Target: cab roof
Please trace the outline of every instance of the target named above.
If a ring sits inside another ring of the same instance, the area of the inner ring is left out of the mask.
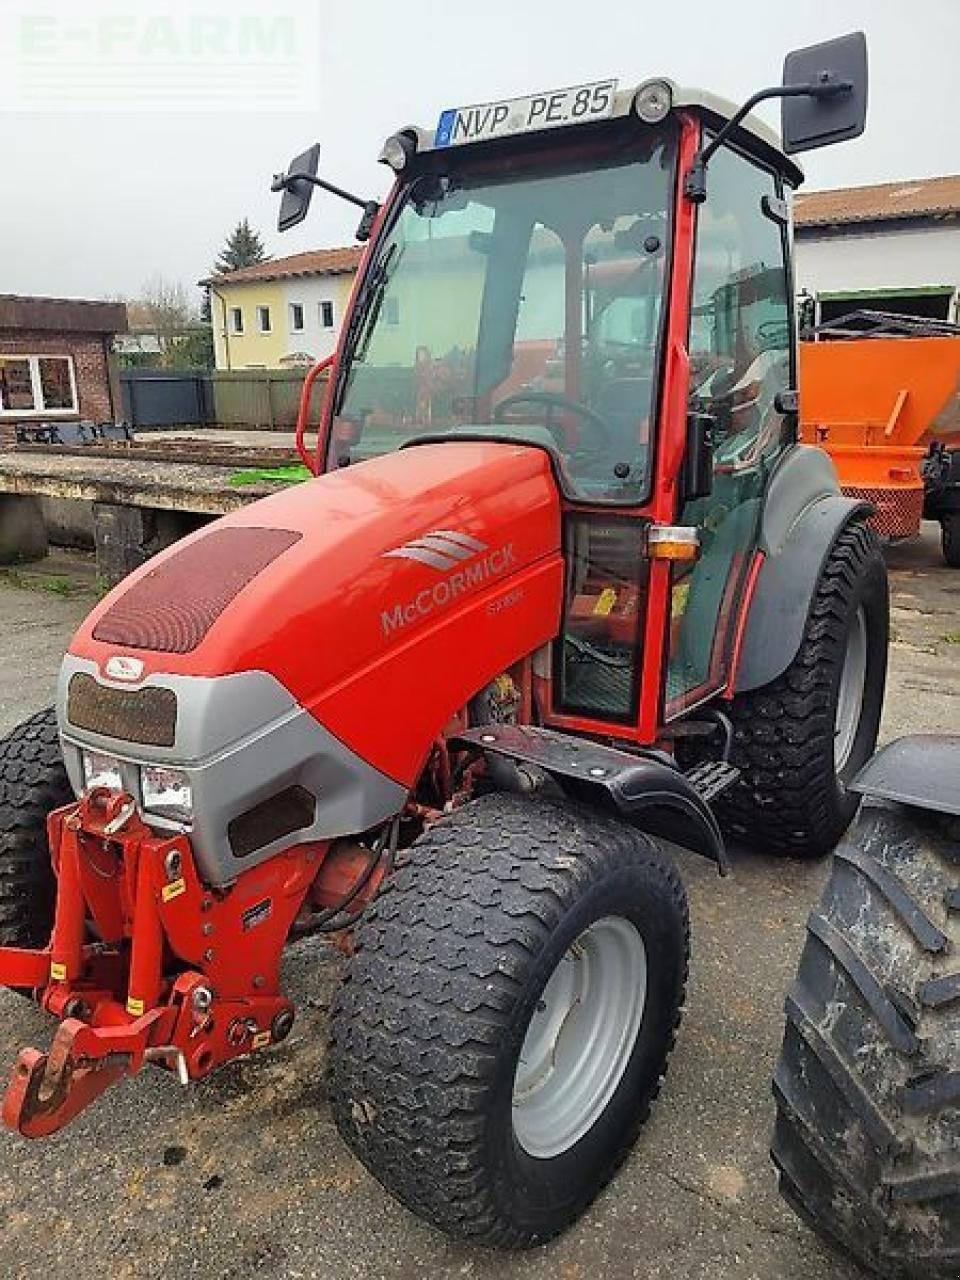
[[[740,107],[734,102],[704,89],[679,86],[668,77],[649,77],[636,85],[617,89],[609,119],[623,118],[632,115],[637,96],[646,87],[655,84],[667,85],[670,89],[673,108],[690,108],[700,112],[708,126],[719,127],[731,118]],[[732,137],[781,173],[788,184],[794,187],[799,186],[805,178],[802,169],[782,150],[780,136],[753,112],[744,118]],[[486,146],[493,139],[462,143],[454,147],[436,145],[436,128],[408,125],[398,131],[416,138],[418,153],[440,150],[461,151]],[[562,132],[579,127],[573,124],[564,127]]]

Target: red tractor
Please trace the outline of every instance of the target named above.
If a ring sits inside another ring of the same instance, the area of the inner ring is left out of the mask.
[[[874,750],[886,672],[886,571],[863,503],[843,497],[826,454],[797,442],[796,351],[787,195],[803,176],[788,153],[855,136],[863,129],[867,75],[862,35],[789,55],[783,85],[757,93],[742,109],[658,78],[624,90],[611,81],[443,112],[435,129],[402,128],[382,148],[397,181],[382,208],[319,180],[315,147],[278,179],[284,227],[302,219],[314,185],[360,203],[367,249],[329,380],[310,480],[211,524],[157,556],[108,594],[78,631],[63,662],[56,708],[15,729],[0,751],[0,982],[34,994],[59,1023],[50,1052],[22,1051],[4,1101],[4,1122],[28,1137],[56,1132],[115,1081],[150,1063],[191,1079],[285,1039],[295,1014],[279,983],[285,943],[323,931],[350,954],[331,1018],[328,1095],[343,1138],[393,1195],[443,1230],[513,1248],[547,1240],[581,1213],[628,1152],[660,1087],[683,1007],[690,935],[684,889],[665,840],[725,864],[724,836],[789,857],[820,857],[837,843],[858,805],[847,785]],[[784,145],[747,110],[770,96],[784,100]]]

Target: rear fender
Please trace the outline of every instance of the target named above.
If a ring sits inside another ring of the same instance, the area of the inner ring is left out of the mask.
[[[715,861],[722,875],[729,870],[722,836],[714,814],[686,776],[664,756],[631,754],[618,749],[540,727],[492,724],[464,731],[450,739],[452,745],[471,746],[501,758],[531,765],[546,772],[568,793],[596,799],[606,807],[612,807],[626,821],[654,835],[660,836]]]
[[[917,734],[902,737],[883,747],[862,769],[851,784],[849,789],[866,797],[886,800],[947,815],[960,816],[960,789],[956,786],[960,773],[960,735]]]
[[[840,534],[853,520],[869,516],[873,509],[868,503],[836,494],[828,494],[818,499],[805,509],[790,529],[781,545],[764,557],[749,610],[734,692],[741,693],[764,687],[783,674],[799,651],[811,606],[824,565]]]

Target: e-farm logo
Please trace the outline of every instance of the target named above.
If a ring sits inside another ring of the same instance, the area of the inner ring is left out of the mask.
[[[4,3],[0,27],[0,109],[39,111],[170,111],[307,110],[319,108],[319,0],[274,0],[270,4],[225,0],[192,0],[170,4],[170,0],[140,0],[135,4],[109,0],[58,0],[42,3]]]
[[[381,625],[385,637],[446,606],[462,595],[501,575],[516,563],[513,543],[491,550],[484,542],[457,531],[435,530],[382,554],[388,559],[405,559],[429,566],[443,575],[439,581],[421,590],[412,598],[381,611]]]

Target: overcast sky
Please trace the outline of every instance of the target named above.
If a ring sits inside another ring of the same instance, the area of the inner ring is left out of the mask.
[[[251,54],[240,99],[217,111],[195,109],[219,75],[230,94],[230,72],[168,47],[170,97],[161,84],[153,107],[135,96],[143,75],[122,80],[111,111],[77,110],[70,84],[89,102],[89,74],[105,83],[112,72],[94,68],[47,28],[29,35],[41,57],[20,81],[56,106],[58,89],[71,110],[27,110],[25,94],[0,93],[5,188],[0,203],[0,292],[75,296],[136,295],[141,283],[155,272],[190,285],[206,273],[230,227],[246,214],[275,255],[352,241],[356,213],[332,197],[317,198],[307,223],[282,238],[275,233],[276,198],[269,193],[269,176],[304,146],[319,139],[324,175],[369,197],[383,194],[389,174],[374,162],[383,138],[404,123],[435,124],[439,109],[617,75],[625,85],[660,73],[738,99],[779,78],[785,51],[858,28],[867,33],[871,78],[867,131],[861,139],[803,157],[809,189],[959,172],[960,162],[957,55],[960,48],[960,0],[539,0],[363,0],[359,3],[305,0],[271,6],[260,0],[259,13],[299,13],[299,56],[308,68],[297,109],[278,110],[267,59]],[[119,0],[70,0],[71,22],[82,15],[115,25],[99,29],[101,61],[140,36],[116,26],[116,13],[148,12]],[[222,0],[166,0],[177,21],[213,13]],[[7,31],[12,11],[38,13],[34,6],[2,0]],[[24,51],[20,50],[0,49],[6,67]],[[762,111],[775,124],[778,107]],[[88,81],[75,80],[86,65]]]

